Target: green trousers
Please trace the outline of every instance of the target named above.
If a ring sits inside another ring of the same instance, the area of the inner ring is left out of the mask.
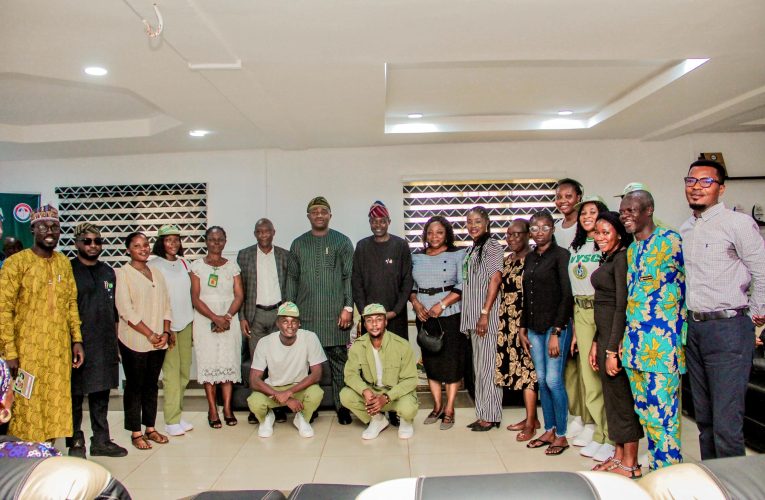
[[[572,416],[581,418],[585,424],[592,424],[593,420],[586,407],[585,402],[585,390],[580,373],[578,361],[582,354],[581,349],[580,352],[576,357],[569,357],[566,363],[564,375],[564,380],[568,398],[569,412]],[[584,357],[588,356],[585,352]]]
[[[418,400],[415,391],[406,394],[398,399],[390,402],[382,408],[382,412],[394,411],[403,419],[409,422],[413,422],[418,410],[419,406]],[[346,386],[340,392],[340,400],[343,406],[347,408],[361,420],[365,424],[370,422],[371,418],[367,412],[364,397],[356,392],[352,389]],[[371,390],[379,394],[380,391]]]
[[[587,309],[574,305],[574,321],[578,347],[580,352],[578,357],[579,373],[584,389],[584,404],[595,425],[593,440],[599,443],[607,442],[613,444],[608,438],[607,425],[602,388],[602,383],[599,373],[593,370],[589,364],[588,357],[596,332],[596,327],[594,319],[594,308]]]
[[[324,392],[318,384],[314,384],[301,391],[295,393],[291,396],[303,404],[302,414],[306,422],[310,422],[312,416],[321,404]],[[248,406],[251,412],[255,414],[259,422],[263,422],[269,410],[278,407],[284,406],[267,395],[258,391],[254,391],[247,399]],[[272,386],[275,391],[284,391],[296,385],[295,383],[282,386]]]
[[[169,348],[166,353],[162,369],[163,377],[164,417],[166,424],[179,424],[181,417],[185,390],[189,381],[190,369],[192,362],[192,322],[182,330],[176,333],[176,344],[173,348]]]

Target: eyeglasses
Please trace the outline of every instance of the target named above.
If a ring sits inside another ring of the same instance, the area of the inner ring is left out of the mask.
[[[96,237],[98,238],[83,238],[79,239],[80,242],[87,246],[94,244],[99,246],[103,244],[104,240],[100,237]]]
[[[511,238],[519,238],[528,233],[525,231],[521,232],[511,232],[507,233],[507,236]]]
[[[43,234],[47,233],[49,231],[55,233],[60,232],[60,226],[57,224],[53,224],[49,225],[42,223],[36,223],[33,227],[34,230]]]
[[[706,188],[710,187],[714,183],[722,185],[722,183],[713,178],[709,177],[700,178],[690,177],[684,177],[685,187],[694,187],[698,183],[701,187]]]
[[[553,228],[549,226],[530,226],[530,232],[534,232],[535,233],[540,232],[547,233],[551,232]]]

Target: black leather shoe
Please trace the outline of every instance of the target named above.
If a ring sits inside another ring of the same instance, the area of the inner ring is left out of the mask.
[[[284,407],[277,407],[279,408],[274,408],[275,420],[278,423],[283,423],[287,421],[286,411]]]
[[[254,413],[250,412],[247,418],[248,423],[251,424],[257,424],[259,423],[257,418]]]
[[[118,445],[112,441],[108,441],[108,442],[96,444],[91,443],[90,452],[91,456],[125,457],[128,453],[127,449]]]
[[[491,429],[496,427],[497,429],[499,426],[499,422],[485,422],[483,423],[487,425],[483,425],[480,423],[478,423],[470,429],[473,431],[476,432],[485,432],[491,430]]]
[[[352,417],[350,412],[346,407],[342,407],[337,410],[338,423],[341,425],[348,425],[352,423]]]
[[[78,431],[69,439],[70,443],[68,454],[69,456],[78,457],[84,459],[86,458],[86,452],[84,434],[82,431]]]
[[[398,415],[395,411],[389,411],[388,414],[390,424],[394,427],[399,427],[400,423],[400,419]]]

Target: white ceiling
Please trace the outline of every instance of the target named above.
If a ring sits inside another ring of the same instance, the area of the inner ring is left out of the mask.
[[[765,3],[761,0],[575,0],[291,0],[157,0],[165,28],[160,38],[149,39],[141,19],[157,24],[151,0],[67,1],[28,0],[3,2],[0,20],[0,160],[211,150],[266,148],[293,149],[467,141],[624,138],[661,141],[692,132],[730,132],[765,130]],[[82,73],[86,65],[104,65],[110,73],[101,79]],[[707,63],[683,75],[685,59],[708,59]],[[213,130],[208,138],[189,138],[189,129]],[[563,108],[575,112],[562,123],[556,113]],[[387,133],[413,130],[412,125],[436,133]],[[426,114],[420,121],[405,117],[414,111]]]

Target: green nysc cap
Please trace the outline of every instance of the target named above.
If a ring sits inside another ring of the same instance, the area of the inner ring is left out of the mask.
[[[589,195],[583,197],[580,202],[575,205],[577,209],[587,203],[599,202],[600,203],[607,206],[606,202],[605,201],[601,196],[597,195]]]
[[[292,302],[283,302],[279,307],[277,312],[277,316],[283,316],[290,317],[299,318],[299,310],[296,304]]]
[[[626,185],[621,194],[614,196],[617,197],[622,198],[628,194],[637,191],[645,191],[650,193],[650,190],[646,184],[639,182],[633,182]]]
[[[379,314],[385,315],[387,311],[383,305],[379,304],[369,304],[364,308],[362,316],[364,317],[374,315],[381,315]]]
[[[164,225],[159,228],[157,236],[160,237],[171,235],[176,235],[180,236],[181,233],[179,227],[175,225],[170,224],[168,225]]]

